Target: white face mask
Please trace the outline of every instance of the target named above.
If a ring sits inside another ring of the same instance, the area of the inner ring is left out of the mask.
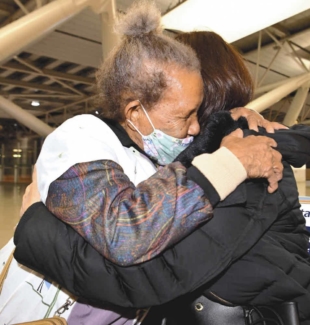
[[[150,118],[142,104],[140,103],[142,108],[148,119],[150,123],[153,128],[153,132],[147,136],[143,135],[131,121],[127,120],[135,129],[141,136],[143,141],[144,149],[145,152],[148,156],[157,161],[158,164],[162,165],[166,165],[170,163],[185,149],[191,144],[195,137],[191,136],[183,139],[179,139],[168,135],[161,131],[155,128]]]

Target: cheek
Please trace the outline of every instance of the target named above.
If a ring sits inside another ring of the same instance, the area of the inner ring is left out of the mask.
[[[165,133],[176,138],[180,138],[178,139],[184,138],[187,136],[188,126],[187,127],[187,122],[178,120],[179,121],[177,121],[170,120],[166,122],[165,126],[166,127],[161,130]]]
[[[184,138],[187,137],[190,125],[190,123],[187,119],[187,121],[180,121],[178,124],[178,129],[177,127],[178,132],[178,136],[176,137],[180,138]]]
[[[140,132],[144,135],[148,135],[153,132],[153,129],[150,123],[147,119],[148,118],[143,118],[143,119],[141,118],[137,124],[138,124],[137,126]]]

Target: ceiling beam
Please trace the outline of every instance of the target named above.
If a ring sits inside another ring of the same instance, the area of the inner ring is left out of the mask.
[[[291,34],[287,28],[282,24],[280,23],[276,23],[278,24],[275,24],[269,27],[269,29],[270,27],[272,31],[273,30],[276,35],[281,38],[290,36]]]
[[[53,128],[48,125],[37,118],[17,105],[12,102],[1,96],[0,97],[0,109],[2,110],[21,123],[27,127],[34,131],[40,135],[45,137],[46,136],[53,131]]]
[[[293,43],[295,38],[303,35],[309,32],[310,32],[310,28],[307,28],[303,30],[294,34],[289,35],[278,40],[279,42],[283,42],[287,40],[288,40]],[[269,43],[263,46],[262,45],[262,50],[266,49],[273,48],[275,44],[274,40],[271,39]],[[243,53],[244,56],[250,55],[257,52],[257,48],[254,49]]]
[[[94,85],[95,83],[95,79],[86,77],[79,76],[71,74],[61,72],[43,68],[41,70],[45,76],[50,77],[55,77],[55,78],[68,81],[90,85]],[[4,64],[1,67],[5,69],[36,75],[43,75],[21,64],[9,62]]]
[[[0,96],[8,97],[13,98],[17,98],[24,99],[31,98],[40,99],[42,98],[47,99],[51,99],[51,102],[56,102],[59,100],[63,100],[63,99],[68,101],[76,99],[78,99],[82,96],[74,95],[62,95],[58,94],[56,98],[54,94],[39,94],[31,92],[31,93],[11,92],[0,91]]]
[[[248,104],[246,106],[247,108],[251,108],[255,110],[260,113],[261,112],[268,108],[272,105],[278,102],[278,101],[297,89],[305,85],[307,85],[310,81],[310,73],[306,73],[289,79],[285,83],[263,95],[260,97],[253,100]]]
[[[4,78],[0,77],[0,84],[4,85],[8,85],[16,87],[20,87],[22,88],[40,90],[48,92],[66,94],[72,95],[72,91],[63,88],[57,87],[46,86],[46,85],[36,83],[32,83],[18,80],[13,80],[6,78]]]
[[[98,96],[96,95],[92,95],[94,96],[90,96],[86,98],[73,102],[64,106],[53,109],[50,110],[45,113],[51,113],[59,111],[64,110],[72,106],[74,106],[78,104],[90,101],[96,98]]]
[[[24,14],[28,14],[29,12],[29,10],[23,5],[24,4],[19,1],[19,0],[15,0],[13,1],[17,4]]]
[[[74,93],[79,94],[77,95],[83,96],[84,94],[70,85],[65,82],[59,80],[54,77],[49,77],[47,76],[50,80],[59,84],[65,88],[69,89]],[[43,75],[46,76],[41,69],[37,68],[31,61],[31,64],[28,60],[24,60],[20,58],[17,56],[15,56],[14,59],[18,61],[20,63],[28,67],[34,71]]]
[[[24,15],[23,11],[19,8],[8,17],[0,26],[1,27],[2,27],[10,23],[15,20]],[[35,4],[35,0],[29,0],[31,1],[27,1],[24,5],[27,10],[30,11],[33,9]]]
[[[308,83],[304,85],[298,89],[290,106],[287,112],[283,121],[283,124],[287,126],[291,126],[295,124],[302,110],[308,95],[310,83],[308,81]]]
[[[37,8],[43,7],[42,6],[42,0],[36,0],[36,2]]]
[[[8,4],[4,3],[0,3],[0,11],[1,15],[6,16],[6,17],[11,15],[13,14],[15,10],[14,7]]]

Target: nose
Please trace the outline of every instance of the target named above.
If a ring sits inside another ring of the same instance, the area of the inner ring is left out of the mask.
[[[188,135],[193,136],[197,136],[199,134],[200,130],[200,125],[199,125],[197,117],[195,117],[191,122],[191,123],[188,130]]]

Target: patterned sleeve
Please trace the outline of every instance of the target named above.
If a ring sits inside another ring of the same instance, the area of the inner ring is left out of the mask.
[[[110,160],[100,160],[91,162],[76,164],[50,185],[49,191],[46,203],[48,209],[64,222],[70,225],[101,254],[115,263],[125,266],[140,263],[150,259],[157,255],[165,249],[183,238],[204,222],[212,218],[212,208],[202,189],[196,183],[186,178],[186,168],[178,162],[169,165],[161,169],[151,177],[135,186],[124,173],[121,167],[116,163]]]

